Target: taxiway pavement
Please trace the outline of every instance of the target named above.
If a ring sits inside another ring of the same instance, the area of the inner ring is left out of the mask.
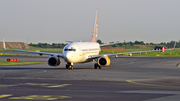
[[[67,100],[71,101],[74,100],[81,101],[79,100],[86,101],[98,100],[101,101],[118,100],[127,101],[167,101],[171,100],[175,101],[179,101],[180,95],[180,70],[179,66],[175,66],[180,62],[180,57],[116,57],[111,57],[111,65],[108,67],[104,67],[101,69],[93,69],[93,63],[82,64],[78,64],[74,65],[74,70],[69,70],[65,69],[65,64],[62,59],[61,63],[59,67],[51,67],[47,65],[47,61],[48,57],[15,57],[19,60],[28,61],[42,61],[43,63],[39,64],[16,66],[0,66],[0,100],[4,101],[19,100],[30,100],[28,101],[37,100],[51,100],[55,101],[60,100]],[[5,61],[3,60],[9,57],[0,57],[0,61]]]

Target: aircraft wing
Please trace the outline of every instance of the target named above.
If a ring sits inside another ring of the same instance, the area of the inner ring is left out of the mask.
[[[20,50],[12,49],[8,49],[6,48],[4,38],[3,39],[3,48],[6,50],[16,51],[23,52],[32,53],[42,55],[49,55],[58,57],[62,57],[63,58],[64,57],[63,54],[50,53],[42,52],[38,52],[30,51]]]
[[[91,55],[88,57],[94,59],[104,56],[115,56],[119,55],[130,54],[141,53],[154,52],[159,52],[163,50],[151,50],[149,51],[144,51],[130,52],[121,53],[107,54],[95,55]],[[173,50],[174,48],[170,49],[165,49],[165,51],[169,50]]]
[[[149,51],[143,51],[131,52],[119,53],[109,54],[95,55],[90,55],[89,58],[94,59],[96,59],[103,56],[115,56],[120,55],[129,54],[142,53],[155,52],[159,52],[163,50],[151,50]],[[164,51],[172,50],[175,49],[176,43],[175,41],[174,46],[175,47],[168,49],[164,49]]]
[[[118,42],[116,43],[110,43],[104,44],[100,44],[100,46],[104,46],[117,44],[124,43],[122,42]]]
[[[16,51],[23,52],[32,53],[42,55],[49,55],[58,57],[62,57],[63,59],[63,54],[59,54],[51,53],[41,52],[27,51],[23,50],[9,49],[4,49],[7,50]]]

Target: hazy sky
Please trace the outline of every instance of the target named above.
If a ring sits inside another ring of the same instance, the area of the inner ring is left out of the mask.
[[[8,41],[15,42],[27,42],[27,37],[29,40],[29,42],[36,43],[42,42],[45,43],[65,43],[65,40],[74,41],[89,41],[92,35],[95,20],[96,8],[100,9],[99,10],[98,27],[98,39],[101,39],[103,42],[108,43],[112,41],[116,42],[117,41],[143,41],[146,43],[152,42],[157,43],[164,42],[168,42],[180,38],[180,0],[0,0],[0,41],[2,41],[3,37]]]

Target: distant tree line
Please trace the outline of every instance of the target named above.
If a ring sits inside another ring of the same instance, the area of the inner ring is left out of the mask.
[[[166,43],[167,42],[155,43],[150,42],[152,43],[144,43],[143,41],[127,42],[124,41],[124,42],[116,44],[117,45],[112,45],[113,47],[120,46],[124,46],[131,45],[129,46],[140,45],[157,45],[164,46],[168,48],[170,48],[174,47],[175,41],[168,42]],[[44,48],[65,48],[63,47],[67,45],[68,44],[60,43],[54,43],[50,44],[46,43],[40,43],[36,44],[30,43],[29,46],[37,47]],[[178,42],[176,42],[176,48],[180,48],[180,41]],[[100,44],[103,44],[103,42],[99,39],[96,41]],[[118,43],[116,42],[109,42],[112,43]]]
[[[116,45],[111,45],[114,47],[118,46],[117,45],[121,46],[125,46],[130,45],[130,46],[139,45],[157,45],[164,46],[168,48],[173,48],[175,43],[175,41],[168,42],[166,43],[167,42],[155,43],[149,42],[151,43],[144,43],[143,41],[139,41],[131,42],[133,41],[128,42],[124,42],[126,41],[120,43],[116,42],[109,42],[112,43],[119,43]],[[180,41],[178,42],[176,42],[176,48],[180,48]],[[99,39],[96,41],[100,44],[103,44],[103,42]]]
[[[46,43],[40,43],[36,44],[30,43],[29,46],[37,47],[44,48],[65,48],[63,47],[67,45],[68,44],[60,43],[54,43],[50,44]]]

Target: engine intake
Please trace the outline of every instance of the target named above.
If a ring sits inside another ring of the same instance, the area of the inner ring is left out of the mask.
[[[108,56],[102,56],[104,57],[100,57],[98,60],[98,65],[103,66],[109,66],[110,64],[110,60]]]
[[[51,56],[48,60],[48,65],[51,66],[59,66],[60,64],[60,59],[57,57],[52,56],[52,58]]]

